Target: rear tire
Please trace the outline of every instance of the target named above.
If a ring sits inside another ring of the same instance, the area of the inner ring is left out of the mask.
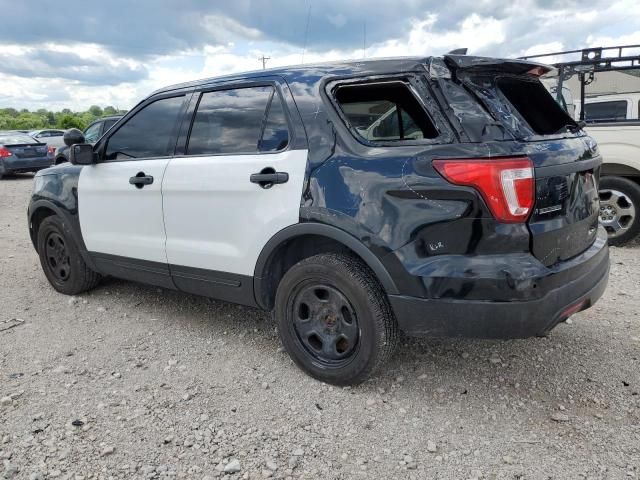
[[[49,282],[57,292],[69,295],[75,295],[93,289],[100,281],[100,275],[89,268],[84,261],[77,246],[70,235],[68,234],[60,217],[53,215],[43,219],[38,229],[37,246],[42,268]]]
[[[607,231],[610,245],[622,246],[636,238],[640,233],[640,185],[627,178],[612,176],[603,176],[600,182],[600,221]]]
[[[276,296],[274,313],[282,343],[294,362],[304,371],[314,378],[334,385],[351,385],[363,382],[391,357],[396,347],[398,336],[397,324],[385,293],[368,267],[352,255],[330,253],[316,255],[301,261],[288,270],[279,284]]]

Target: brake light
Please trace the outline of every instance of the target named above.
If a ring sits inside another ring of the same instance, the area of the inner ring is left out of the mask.
[[[55,155],[56,149],[56,147],[54,146],[48,146],[47,149],[47,153],[50,155]]]
[[[0,147],[0,158],[3,158],[7,157],[12,156],[12,153],[10,151],[3,147]]]
[[[534,185],[533,166],[531,160],[525,157],[515,158],[434,160],[433,164],[436,170],[446,179],[453,184],[473,187],[480,193],[494,216],[498,221],[506,223],[517,223],[526,221],[530,214],[534,203]]]

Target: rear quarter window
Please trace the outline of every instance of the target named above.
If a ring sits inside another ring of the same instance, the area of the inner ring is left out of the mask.
[[[391,81],[387,82],[340,85],[333,90],[334,99],[352,131],[357,136],[369,142],[395,142],[399,143],[424,139],[433,139],[438,137],[439,133],[428,114],[406,84],[401,81]]]

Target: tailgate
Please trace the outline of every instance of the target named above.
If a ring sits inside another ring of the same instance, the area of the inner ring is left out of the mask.
[[[601,159],[589,137],[534,143],[528,155],[535,167],[536,197],[534,208],[529,221],[529,227],[532,237],[531,251],[546,266],[574,257],[588,248],[595,241],[598,226],[599,200],[597,184],[600,172]]]

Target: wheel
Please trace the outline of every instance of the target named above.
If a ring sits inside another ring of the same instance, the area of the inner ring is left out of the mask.
[[[351,385],[363,382],[391,356],[396,346],[398,335],[397,324],[385,293],[367,266],[354,256],[343,254],[319,254],[300,261],[285,273],[277,289],[274,312],[282,344],[296,364],[303,370],[316,379],[336,385]]]
[[[600,200],[600,222],[607,231],[610,245],[622,246],[635,238],[640,232],[640,185],[627,178],[611,176],[606,176],[601,179],[599,190]]]
[[[45,218],[39,226],[37,240],[37,246],[41,264],[46,277],[56,291],[69,295],[75,295],[94,288],[100,282],[100,275],[90,269],[84,261],[73,239],[67,234],[62,221],[58,216],[53,215]]]

